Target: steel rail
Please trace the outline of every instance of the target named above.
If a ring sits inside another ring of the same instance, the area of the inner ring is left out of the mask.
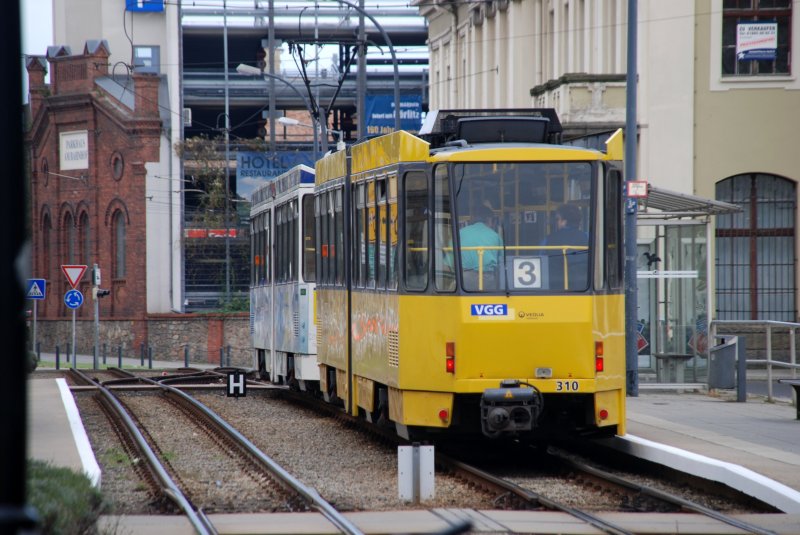
[[[759,535],[777,535],[774,531],[737,519],[686,499],[655,488],[640,484],[572,459],[555,451],[548,451],[548,454],[553,456],[575,469],[620,486],[697,513],[702,514],[747,532]]]
[[[216,535],[218,532],[202,512],[197,511],[167,472],[126,410],[110,390],[92,379],[80,370],[72,369],[71,373],[97,386],[98,390],[124,424],[126,428],[149,463],[150,467],[162,486],[161,491],[168,497],[182,510],[197,533],[203,535]]]
[[[535,492],[500,478],[494,476],[477,468],[451,458],[443,454],[437,453],[435,461],[457,472],[463,472],[469,474],[473,480],[481,484],[489,484],[503,490],[528,503],[535,503],[551,510],[557,510],[568,514],[583,521],[605,533],[616,535],[634,535],[634,533],[620,526],[585,511],[566,505],[545,497]]]
[[[330,522],[345,534],[363,535],[362,531],[319,495],[315,489],[305,485],[257,448],[252,442],[207,407],[179,389],[142,376],[141,381],[159,386],[164,392],[169,392],[187,402],[217,426],[226,432],[265,467],[293,490],[310,502],[311,506],[316,509]]]

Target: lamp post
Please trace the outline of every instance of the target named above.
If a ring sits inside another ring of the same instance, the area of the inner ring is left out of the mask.
[[[293,118],[283,116],[277,119],[278,123],[288,126],[299,126],[313,129],[315,134],[317,133],[317,129],[314,125],[303,123]],[[337,151],[344,150],[345,146],[344,139],[344,132],[339,130],[327,130],[337,135]]]
[[[256,76],[259,75],[271,80],[276,80],[286,85],[296,93],[304,104],[311,117],[312,121],[316,122],[313,110],[304,95],[292,84],[282,77],[264,72],[257,68],[246,64],[239,64],[236,69],[237,72],[241,74],[247,74]],[[318,142],[317,129],[314,127],[313,150],[313,160],[316,161],[318,157]],[[282,118],[277,118],[278,122],[280,122]]]

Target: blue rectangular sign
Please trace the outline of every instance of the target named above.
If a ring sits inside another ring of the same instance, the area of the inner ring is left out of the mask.
[[[366,116],[366,132],[368,136],[380,135],[390,133],[395,130],[394,101],[394,95],[372,95],[365,98]],[[405,131],[418,132],[421,126],[422,116],[422,100],[421,95],[400,95],[400,127]]]
[[[253,192],[268,181],[287,172],[298,165],[303,164],[313,168],[314,164],[312,153],[304,151],[277,151],[273,153],[251,152],[237,152],[237,175],[236,192],[239,197],[249,200]]]
[[[36,299],[41,300],[45,299],[46,295],[46,279],[27,279],[26,296],[27,299]]]
[[[126,0],[126,10],[130,12],[164,12],[164,0]]]
[[[508,306],[505,304],[471,304],[471,316],[508,316]]]

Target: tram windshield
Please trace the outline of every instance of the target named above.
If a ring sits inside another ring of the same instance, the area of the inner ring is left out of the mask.
[[[591,244],[588,233],[592,219],[592,164],[588,162],[503,162],[454,164],[448,169],[452,184],[454,215],[457,227],[454,251],[460,260],[454,265],[459,272],[462,288],[468,292],[519,291],[582,291],[588,288]]]

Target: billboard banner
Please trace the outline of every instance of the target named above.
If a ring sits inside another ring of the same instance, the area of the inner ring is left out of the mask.
[[[314,163],[312,153],[304,151],[277,151],[273,153],[251,152],[237,152],[237,170],[236,191],[237,195],[249,201],[253,192],[262,185],[298,165],[303,164],[314,168]]]
[[[394,95],[368,95],[365,100],[366,114],[366,132],[368,136],[380,135],[390,133],[395,130],[394,107]],[[421,126],[422,116],[422,95],[400,95],[400,123],[401,129],[413,132],[418,132]]]

